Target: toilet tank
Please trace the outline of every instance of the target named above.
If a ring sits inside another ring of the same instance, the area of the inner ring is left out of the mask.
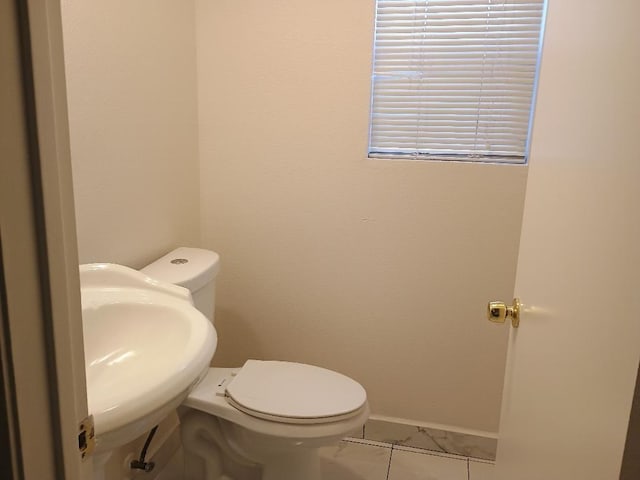
[[[213,324],[214,318],[215,294],[215,282],[219,267],[219,255],[215,252],[208,250],[196,248],[181,247],[174,250],[141,269],[141,272],[152,278],[184,287],[190,290],[194,302],[194,306],[210,319]]]

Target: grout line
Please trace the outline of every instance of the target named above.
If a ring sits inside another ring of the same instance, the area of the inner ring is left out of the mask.
[[[392,445],[392,447],[390,451],[390,456],[387,471],[386,480],[389,480],[390,471],[393,454],[394,449]]]
[[[470,457],[444,452],[413,447],[408,447],[404,445],[392,444],[394,449],[405,452],[410,453],[414,453],[420,455],[434,456],[442,458],[446,458],[454,460],[463,461],[469,461]]]
[[[496,464],[495,460],[482,459],[473,457],[468,458],[471,462],[487,464],[494,465]]]
[[[392,445],[399,450],[404,450],[417,453],[439,456],[448,458],[467,459],[481,463],[486,463],[495,464],[495,460],[475,457],[458,453],[452,453],[443,449],[441,450],[436,450],[424,447],[409,445],[402,443],[398,443],[398,441],[394,440],[390,442],[379,440],[373,440],[365,438],[362,440],[389,445]],[[356,437],[345,437],[352,440]],[[415,451],[419,449],[419,452]]]
[[[392,444],[381,442],[350,437],[348,437],[341,440],[345,442],[357,444],[377,447],[390,449],[392,448]]]

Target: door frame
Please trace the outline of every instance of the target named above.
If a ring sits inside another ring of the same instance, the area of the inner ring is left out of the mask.
[[[2,174],[0,178],[0,245],[2,276],[0,337],[3,389],[3,413],[10,450],[3,453],[11,463],[11,479],[54,479],[77,480],[91,478],[91,461],[82,461],[78,446],[78,426],[88,415],[84,361],[77,247],[69,142],[60,0],[18,0],[3,2],[0,7],[1,31],[2,110],[0,125]]]

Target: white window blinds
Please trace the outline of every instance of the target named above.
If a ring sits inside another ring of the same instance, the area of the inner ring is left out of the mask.
[[[454,159],[525,163],[533,94],[537,68],[544,0],[377,0],[377,6],[369,156],[450,157]]]

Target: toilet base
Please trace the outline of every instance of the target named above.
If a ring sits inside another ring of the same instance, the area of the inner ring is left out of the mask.
[[[184,450],[185,470],[184,480],[322,480],[319,449],[337,442],[341,437],[314,439],[310,442],[304,441],[293,441],[262,435],[212,415],[196,411],[190,411],[181,418],[182,441]]]
[[[228,443],[224,437],[220,425],[220,419],[214,416],[195,411],[182,412],[181,419],[181,432],[183,448],[184,466],[184,480],[261,480],[262,474],[260,466],[246,459],[236,452]]]

